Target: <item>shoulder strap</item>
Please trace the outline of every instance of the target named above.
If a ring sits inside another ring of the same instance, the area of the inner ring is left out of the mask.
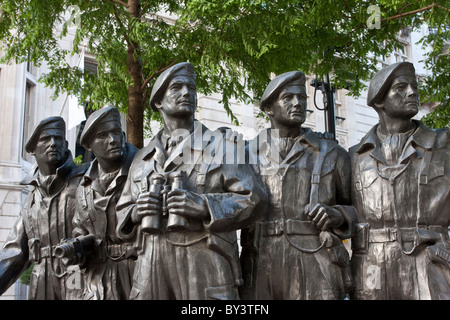
[[[203,157],[198,174],[196,179],[197,189],[200,193],[202,193],[206,183],[206,175],[212,162],[215,158],[214,156],[210,155],[207,158]],[[218,147],[224,147],[224,143],[227,143],[227,140],[223,138],[222,134],[218,135],[214,135],[214,136],[216,140],[219,136],[221,140],[220,143],[214,142],[212,143],[217,143]],[[223,158],[220,160],[223,161]]]
[[[319,188],[322,168],[325,157],[328,152],[328,142],[324,139],[320,139],[320,147],[319,154],[314,167],[311,177],[311,182],[310,203],[310,207],[314,206],[315,204],[319,203]]]
[[[25,225],[25,231],[31,233],[26,235],[29,237],[30,238],[36,237],[35,236],[37,230],[37,226],[30,213],[32,204],[34,203],[34,193],[32,189],[27,196],[22,206],[21,213],[24,225]]]

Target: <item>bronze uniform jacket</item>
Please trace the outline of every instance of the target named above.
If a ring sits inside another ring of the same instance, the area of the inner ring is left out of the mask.
[[[91,283],[87,283],[83,294],[85,298],[94,291],[96,295],[99,299],[104,299],[106,293],[106,297],[115,296],[120,296],[123,292],[111,292],[105,293],[103,289],[102,278],[105,271],[107,259],[111,258],[111,261],[119,261],[130,258],[135,258],[135,246],[134,239],[125,242],[116,236],[116,216],[115,211],[117,202],[121,194],[127,178],[131,164],[138,150],[137,148],[127,142],[125,148],[125,158],[122,167],[111,182],[106,190],[100,190],[98,179],[98,164],[97,160],[93,160],[90,165],[77,189],[77,201],[76,212],[74,218],[74,226],[73,237],[90,235],[94,235],[96,240],[96,247],[93,252],[87,258],[87,262],[80,267],[85,268],[87,273],[94,273],[85,279]],[[98,290],[87,290],[88,287],[96,288]],[[94,192],[99,192],[98,196],[94,198]],[[128,269],[127,263],[125,263],[123,268]],[[103,265],[103,268],[98,266],[91,270],[96,265]],[[116,286],[113,282],[109,286]],[[121,287],[127,287],[125,284]],[[104,192],[103,196],[100,195]]]
[[[305,128],[303,134],[296,139],[287,155],[282,159],[278,152],[276,144],[272,142],[271,128],[263,131],[253,140],[248,143],[249,160],[254,166],[268,192],[269,202],[268,209],[262,221],[256,223],[256,228],[243,231],[241,261],[243,266],[245,283],[242,292],[243,298],[252,299],[339,299],[344,297],[346,289],[338,262],[325,247],[320,248],[322,241],[319,236],[320,231],[307,217],[308,208],[318,203],[330,206],[341,213],[344,221],[341,227],[331,230],[336,237],[337,247],[345,254],[339,240],[351,237],[356,221],[356,214],[350,198],[350,159],[348,153],[333,141],[322,138],[320,134]]]
[[[176,147],[167,159],[159,138],[161,132],[144,148],[135,156],[124,190],[117,206],[118,224],[117,232],[120,238],[127,239],[138,233],[141,237],[140,227],[132,223],[131,215],[136,206],[135,202],[140,192],[148,191],[149,179],[156,173],[165,173],[181,170],[185,171],[188,178],[187,185],[188,189],[204,196],[206,200],[209,213],[209,219],[205,220],[198,231],[182,232],[172,231],[161,234],[168,242],[181,246],[188,246],[193,243],[206,239],[210,248],[223,248],[230,264],[224,268],[232,268],[236,283],[240,284],[242,280],[238,254],[238,245],[235,231],[254,222],[264,211],[266,204],[266,192],[258,182],[250,166],[236,163],[225,164],[225,151],[222,158],[215,158],[219,161],[209,161],[213,158],[207,156],[227,147],[235,148],[234,143],[228,140],[222,140],[222,133],[216,131],[215,140],[202,141],[202,134],[209,130],[197,120],[194,132]],[[179,160],[181,156],[188,153],[193,156],[190,164]],[[166,217],[163,221],[163,229],[167,221]],[[192,141],[189,146],[186,141]],[[140,248],[141,255],[144,249]]]
[[[73,162],[70,152],[67,160],[57,171],[56,178],[52,184],[51,196],[46,196],[39,184],[37,167],[31,176],[26,177],[21,183],[35,187],[28,195],[23,205],[19,216],[0,254],[0,292],[3,293],[26,270],[32,261],[34,265],[31,278],[29,299],[65,299],[66,286],[63,284],[66,280],[66,271],[57,259],[53,257],[53,250],[62,238],[69,238],[72,233],[72,221],[74,213],[76,188],[83,174],[88,169],[86,165],[76,166]]]
[[[431,130],[419,121],[413,120],[417,127],[406,142],[400,157],[400,164],[390,172],[380,148],[380,141],[376,133],[378,125],[374,126],[360,142],[350,150],[353,170],[352,183],[352,197],[361,223],[366,224],[366,229],[360,229],[352,240],[353,250],[352,266],[357,283],[354,299],[439,299],[446,295],[449,299],[450,278],[448,256],[447,252],[447,264],[430,264],[427,244],[418,245],[417,232],[432,232],[443,240],[448,239],[448,228],[450,220],[450,148],[448,130]]]

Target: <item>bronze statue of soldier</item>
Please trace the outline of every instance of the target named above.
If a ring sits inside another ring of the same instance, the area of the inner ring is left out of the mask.
[[[18,218],[0,254],[0,293],[4,293],[32,263],[34,263],[30,285],[29,300],[61,300],[80,297],[79,283],[75,283],[60,259],[55,256],[54,250],[62,238],[70,237],[72,233],[72,222],[75,204],[75,190],[87,166],[75,166],[65,137],[66,127],[64,120],[60,117],[49,117],[39,123],[25,146],[26,151],[34,155],[37,165],[34,169],[21,183],[33,187],[26,198]]]
[[[379,123],[373,127],[359,143],[350,149],[352,161],[352,196],[360,222],[352,242],[352,269],[357,281],[353,299],[450,299],[450,245],[448,239],[448,229],[450,218],[450,146],[448,129],[431,130],[419,121],[412,119],[418,112],[419,106],[418,85],[416,79],[414,65],[408,62],[401,62],[387,66],[376,73],[370,83],[366,102],[379,114]]]
[[[127,300],[131,289],[136,253],[135,243],[132,239],[125,242],[116,236],[116,204],[121,194],[128,174],[129,168],[138,149],[126,141],[120,120],[120,113],[116,107],[105,107],[92,113],[87,120],[80,139],[81,145],[95,156],[77,189],[76,198],[76,210],[74,218],[74,230],[71,239],[65,239],[59,248],[61,256],[65,259],[67,264],[79,264],[83,272],[82,284],[83,288],[83,300]]]
[[[241,295],[243,299],[298,300],[344,299],[353,284],[349,266],[349,255],[341,240],[351,237],[356,218],[355,209],[351,206],[350,189],[351,168],[349,154],[334,141],[324,139],[321,135],[301,126],[306,120],[306,107],[307,99],[304,72],[292,71],[277,76],[268,85],[263,95],[260,107],[270,118],[271,127],[260,132],[256,138],[248,142],[249,159],[266,188],[269,198],[268,210],[264,217],[252,227],[242,231],[242,248],[241,259],[244,277],[244,285],[241,289]]]
[[[194,117],[197,104],[196,78],[192,65],[188,63],[179,63],[164,71],[156,81],[151,93],[150,104],[154,110],[160,112],[163,120],[163,127],[149,143],[136,156],[131,166],[127,181],[117,207],[118,235],[125,240],[136,235],[141,238],[130,299],[180,299],[238,299],[238,288],[242,283],[236,230],[251,224],[264,209],[266,202],[266,195],[249,166],[235,163],[226,164],[223,149],[229,144],[232,149],[235,145],[220,132],[211,132]]]

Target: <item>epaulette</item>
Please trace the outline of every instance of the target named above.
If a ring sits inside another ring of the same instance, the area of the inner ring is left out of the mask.
[[[450,139],[450,132],[449,128],[442,128],[438,129],[434,129],[434,130],[436,134],[435,146],[436,148],[440,148],[445,147],[445,146]]]

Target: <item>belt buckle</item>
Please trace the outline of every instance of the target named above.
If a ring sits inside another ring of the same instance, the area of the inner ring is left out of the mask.
[[[319,184],[320,182],[320,174],[312,174],[312,178],[311,183],[314,184]]]
[[[419,180],[421,185],[428,184],[428,175],[426,174],[420,174],[420,178]]]
[[[51,248],[47,247],[43,247],[42,249],[41,247],[41,253],[40,251],[41,258],[45,258],[50,257],[50,251],[49,249]]]
[[[278,220],[275,226],[275,230],[277,235],[283,233],[283,229],[285,229],[283,227],[284,221],[280,220],[279,222]]]
[[[389,228],[388,231],[389,240],[391,241],[395,241],[399,238],[398,237],[397,229],[391,228]]]
[[[109,248],[109,254],[111,257],[115,257],[119,256],[120,252],[119,253],[120,249],[120,246],[116,245],[110,245]]]

